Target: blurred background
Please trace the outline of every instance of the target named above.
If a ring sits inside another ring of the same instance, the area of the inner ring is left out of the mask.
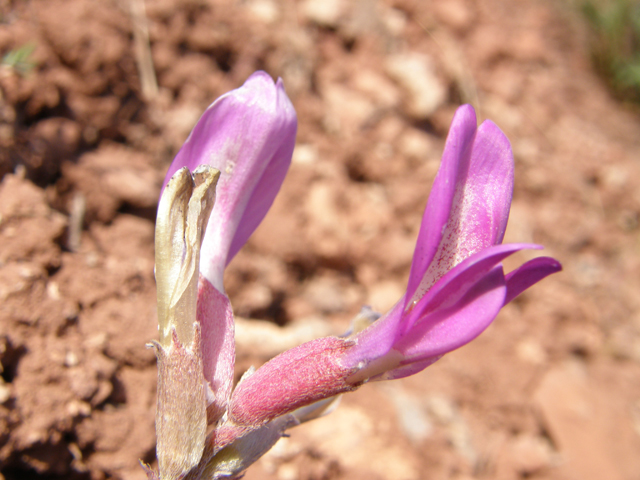
[[[472,103],[480,119],[494,120],[512,141],[516,165],[515,193],[506,242],[538,242],[565,267],[507,306],[482,337],[419,374],[401,381],[368,385],[347,396],[334,414],[296,428],[248,472],[246,479],[301,480],[539,479],[637,480],[640,470],[640,120],[636,103],[640,98],[640,5],[639,1],[463,0],[0,0],[0,467],[0,479],[143,479],[138,459],[153,463],[156,368],[154,353],[143,346],[156,335],[153,235],[156,204],[165,170],[202,112],[217,96],[241,85],[256,68],[282,78],[299,115],[299,132],[290,173],[269,215],[227,270],[226,286],[239,319],[237,374],[304,340],[344,331],[363,303],[384,312],[403,294],[420,221],[454,110],[462,103]],[[526,252],[505,265],[508,270],[534,254]]]

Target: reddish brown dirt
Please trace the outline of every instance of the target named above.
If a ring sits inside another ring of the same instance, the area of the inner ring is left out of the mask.
[[[163,173],[204,107],[259,68],[283,79],[300,117],[298,144],[289,176],[267,219],[228,269],[226,284],[237,314],[302,329],[319,317],[326,330],[340,331],[365,302],[382,311],[402,295],[418,227],[453,111],[462,101],[474,104],[481,119],[492,118],[512,140],[516,161],[516,188],[507,241],[537,241],[564,264],[564,272],[542,282],[508,306],[482,337],[416,376],[394,383],[370,385],[347,397],[332,415],[295,429],[248,472],[247,479],[380,479],[385,480],[458,479],[633,480],[640,473],[640,119],[611,98],[589,65],[585,27],[569,3],[544,0],[304,0],[146,0],[146,16],[159,93],[143,95],[131,8],[138,0],[0,0],[0,55],[32,43],[34,68],[24,76],[9,67],[0,68],[0,362],[0,479],[143,479],[137,460],[154,458],[155,358],[144,344],[156,335],[153,266],[153,217]],[[242,341],[238,348],[238,371],[262,360]]]

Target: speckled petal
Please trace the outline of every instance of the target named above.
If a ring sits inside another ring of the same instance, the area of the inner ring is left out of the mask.
[[[432,260],[426,269],[419,284],[408,303],[420,298],[446,273],[465,259],[486,248],[502,242],[508,218],[513,188],[513,158],[510,145],[507,139],[497,126],[489,121],[485,121],[479,128],[471,144],[469,153],[460,157],[457,177],[453,179],[454,185],[453,200],[449,208],[448,220],[443,230],[442,239]],[[406,324],[404,328],[409,329],[411,324]],[[418,275],[412,269],[412,275]],[[443,155],[443,166],[446,159]],[[448,208],[443,204],[442,209]]]
[[[462,105],[455,113],[446,142],[442,158],[442,162],[435,179],[422,220],[413,258],[407,291],[407,301],[411,300],[423,279],[424,275],[432,261],[441,242],[443,233],[448,221],[457,183],[461,170],[465,170],[469,160],[471,147],[477,127],[477,122],[474,110],[470,105]]]

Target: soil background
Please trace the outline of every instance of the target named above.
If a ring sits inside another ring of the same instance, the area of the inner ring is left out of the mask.
[[[154,462],[155,356],[144,344],[156,336],[153,240],[155,209],[164,172],[203,110],[219,95],[237,87],[257,68],[281,77],[299,115],[299,132],[291,170],[269,215],[227,270],[226,286],[238,318],[238,373],[303,340],[344,331],[364,303],[384,312],[402,295],[422,214],[455,108],[462,103],[474,104],[480,120],[493,119],[510,138],[516,157],[516,188],[506,242],[538,242],[563,263],[564,271],[543,281],[504,308],[494,324],[474,342],[406,380],[368,385],[348,396],[333,414],[297,428],[247,472],[246,479],[308,480],[528,479],[637,480],[640,474],[640,117],[612,98],[590,65],[588,31],[574,4],[550,0],[184,0],[0,0],[0,55],[31,45],[35,49],[23,64],[0,66],[0,479],[143,479],[138,460]],[[525,253],[506,263],[507,270],[536,254]]]

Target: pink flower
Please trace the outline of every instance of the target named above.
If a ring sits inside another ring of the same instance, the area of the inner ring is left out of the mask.
[[[235,478],[279,439],[285,429],[326,412],[335,396],[357,388],[367,381],[399,378],[419,372],[446,353],[466,344],[488,327],[503,306],[527,288],[562,267],[552,258],[538,257],[505,276],[500,261],[521,249],[542,247],[528,244],[502,245],[512,197],[514,165],[510,145],[503,133],[488,120],[477,129],[473,108],[464,105],[456,113],[424,215],[411,268],[407,292],[390,311],[364,329],[345,338],[331,337],[318,339],[282,353],[254,372],[246,373],[232,392],[235,349],[232,308],[223,288],[223,270],[262,220],[280,187],[290,163],[296,132],[296,115],[279,80],[275,85],[268,75],[258,71],[242,87],[220,98],[205,112],[169,169],[158,211],[156,234],[156,269],[160,339],[155,345],[159,365],[157,429],[160,479]],[[150,479],[158,476],[147,468]]]
[[[538,257],[505,276],[500,261],[519,250],[542,248],[531,244],[502,244],[512,199],[514,162],[509,141],[494,123],[486,121],[477,129],[474,109],[466,104],[456,112],[447,140],[440,168],[435,180],[423,218],[414,255],[406,293],[391,310],[364,330],[348,338],[326,338],[307,343],[275,357],[237,387],[232,398],[230,417],[239,424],[256,425],[318,400],[351,390],[368,381],[393,379],[415,374],[435,362],[445,354],[471,341],[489,326],[503,306],[519,294],[548,275],[562,268],[553,258]]]
[[[215,441],[207,433],[211,425],[217,425],[227,410],[233,383],[235,354],[233,312],[223,285],[224,269],[260,223],[275,198],[290,165],[297,127],[297,117],[280,80],[276,84],[265,72],[255,72],[242,87],[218,98],[204,113],[174,160],[165,179],[156,225],[156,272],[160,342],[155,344],[159,364],[158,407],[156,418],[157,450],[161,479],[177,478],[205,465],[212,455]],[[148,470],[151,479],[156,474]]]
[[[202,345],[205,376],[215,397],[216,408],[222,415],[231,392],[235,354],[233,332],[233,316],[231,306],[223,286],[224,269],[245,243],[267,213],[288,171],[295,142],[297,119],[295,111],[285,92],[281,79],[275,84],[269,75],[263,72],[255,72],[241,88],[220,97],[205,111],[171,165],[165,179],[165,185],[178,169],[186,167],[192,171],[204,164],[221,171],[216,188],[216,201],[208,222],[200,253],[200,282],[198,296],[198,320],[202,329]]]

